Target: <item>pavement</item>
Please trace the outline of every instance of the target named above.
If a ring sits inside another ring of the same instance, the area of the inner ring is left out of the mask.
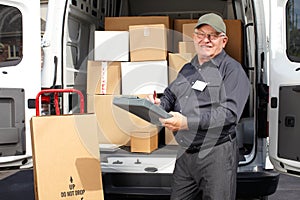
[[[33,169],[14,169],[12,170],[0,170],[0,200],[35,200],[34,194],[34,190]],[[268,197],[268,200],[300,200],[300,177],[296,177],[283,174],[281,173],[278,187],[276,192]],[[249,200],[251,199],[246,199]]]
[[[289,175],[281,174],[280,176],[278,188],[274,194],[269,196],[268,200],[300,200],[300,177],[291,176]]]

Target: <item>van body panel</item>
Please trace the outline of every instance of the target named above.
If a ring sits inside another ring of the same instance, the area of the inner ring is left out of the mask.
[[[299,106],[299,98],[300,98],[298,90],[300,83],[299,58],[299,44],[297,39],[300,35],[299,28],[299,18],[295,18],[295,15],[299,15],[299,11],[300,5],[299,1],[288,0],[278,0],[278,1],[270,3],[270,28],[270,51],[268,60],[270,65],[269,71],[270,75],[269,123],[270,141],[270,146],[269,151],[271,160],[276,169],[280,171],[299,175],[300,169],[300,153],[299,145],[295,143],[300,140],[298,132],[299,132],[299,126],[297,120],[299,117],[300,112],[298,108]]]
[[[26,0],[22,1],[14,0],[0,0],[1,10],[1,14],[0,41],[2,48],[0,67],[0,105],[1,115],[5,114],[5,116],[1,116],[0,129],[0,147],[1,151],[0,162],[0,166],[8,166],[21,165],[27,162],[24,158],[30,158],[32,154],[31,149],[30,128],[29,121],[31,117],[35,115],[34,101],[36,94],[40,91],[41,75],[41,59],[40,40],[41,36],[40,31],[40,4],[39,0]]]

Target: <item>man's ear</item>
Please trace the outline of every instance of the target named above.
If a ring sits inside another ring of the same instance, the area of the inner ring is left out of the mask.
[[[223,47],[224,49],[228,41],[228,37],[226,36],[224,36],[222,42],[223,40]]]

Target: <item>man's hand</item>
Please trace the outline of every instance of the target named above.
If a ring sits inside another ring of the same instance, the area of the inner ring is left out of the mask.
[[[174,132],[174,131],[183,130],[188,130],[187,118],[180,113],[178,112],[170,112],[171,115],[173,115],[173,117],[165,119],[160,118],[160,122],[161,122],[163,126]]]
[[[160,99],[156,97],[155,96],[155,99],[153,95],[149,95],[145,98],[150,101],[156,105],[160,105]]]

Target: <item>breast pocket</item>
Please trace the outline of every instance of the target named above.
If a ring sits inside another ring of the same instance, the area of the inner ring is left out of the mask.
[[[211,103],[219,103],[220,101],[220,95],[221,83],[208,83],[206,88],[205,91],[205,92],[210,99]]]
[[[172,92],[176,95],[177,99],[181,99],[183,97],[188,96],[191,92],[191,86],[189,82],[187,81],[179,81],[174,84],[173,83]]]

